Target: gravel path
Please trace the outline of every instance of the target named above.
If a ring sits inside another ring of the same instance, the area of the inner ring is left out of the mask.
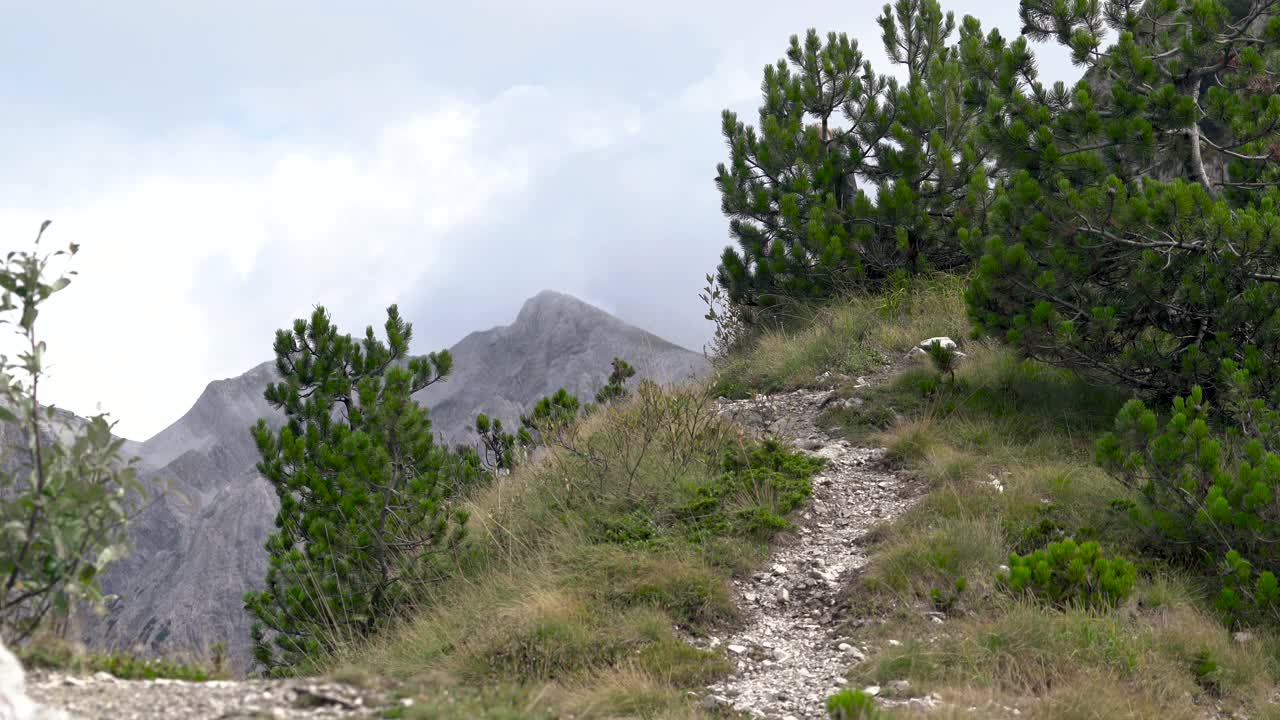
[[[883,449],[862,448],[832,437],[816,426],[816,419],[830,404],[844,402],[828,391],[801,391],[721,404],[721,413],[752,430],[784,439],[803,451],[827,459],[826,467],[814,478],[812,502],[798,516],[794,533],[775,547],[769,568],[734,584],[739,603],[748,618],[743,628],[726,639],[714,638],[698,642],[701,646],[722,648],[738,667],[732,676],[709,687],[706,706],[727,705],[756,717],[777,720],[825,720],[825,698],[842,688],[848,668],[865,657],[862,649],[832,634],[834,609],[847,575],[866,563],[866,534],[877,524],[895,516],[910,504],[913,497],[905,478],[883,467]]]
[[[86,677],[34,672],[27,679],[27,690],[32,699],[45,706],[62,710],[76,720],[171,720],[177,718],[207,720],[283,719],[287,720],[372,718],[381,716],[374,708],[379,704],[376,698],[367,697],[360,691],[344,685],[301,680],[258,680],[191,682],[168,680],[119,680],[104,672]]]

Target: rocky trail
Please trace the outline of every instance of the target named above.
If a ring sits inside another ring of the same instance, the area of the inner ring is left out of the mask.
[[[732,676],[710,686],[703,702],[708,707],[723,705],[768,720],[825,720],[825,698],[842,689],[848,668],[864,658],[864,650],[836,634],[834,613],[847,577],[866,563],[867,535],[874,526],[897,515],[911,503],[914,493],[908,479],[884,467],[884,449],[863,448],[831,436],[817,426],[817,418],[833,403],[852,402],[838,398],[830,391],[802,391],[722,403],[721,413],[751,430],[787,441],[802,451],[827,460],[825,468],[813,479],[813,494],[808,506],[797,515],[793,532],[773,549],[768,567],[734,584],[739,604],[748,619],[740,630],[725,638],[714,637],[697,641],[703,647],[722,649],[738,668]],[[919,703],[934,704],[934,698],[889,701],[885,704]]]
[[[14,720],[165,720],[176,718],[202,718],[222,720],[331,720],[382,717],[383,700],[346,685],[308,680],[248,680],[192,682],[173,680],[120,680],[104,672],[89,676],[74,676],[57,673],[33,673],[27,680],[27,695],[37,704],[28,715],[14,714]],[[0,704],[0,719],[9,720],[4,707]]]

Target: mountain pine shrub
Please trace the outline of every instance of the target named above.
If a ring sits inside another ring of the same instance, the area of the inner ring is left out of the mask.
[[[950,382],[954,384],[956,367],[959,362],[960,356],[954,346],[948,346],[935,339],[928,347],[926,351],[931,363],[940,376],[946,376]]]
[[[468,514],[448,501],[458,486],[470,483],[477,468],[468,458],[434,443],[427,413],[411,396],[448,375],[453,363],[447,351],[414,358],[407,356],[413,328],[389,306],[382,340],[369,327],[360,341],[339,332],[323,307],[276,334],[274,346],[280,382],[269,385],[264,395],[270,404],[284,412],[287,422],[278,432],[261,419],[252,429],[261,457],[257,469],[274,487],[280,501],[275,532],[268,538],[269,564],[264,590],[245,595],[245,607],[254,617],[254,656],[268,672],[281,673],[353,639],[366,637],[397,616],[448,572],[448,558],[463,538]]]
[[[997,574],[997,581],[1012,592],[1028,594],[1057,607],[1114,608],[1129,595],[1136,577],[1136,570],[1133,564],[1121,558],[1105,558],[1099,544],[1091,541],[1078,544],[1070,539],[1052,544],[1023,556],[1013,552],[1009,557],[1008,568]]]
[[[1138,495],[1128,511],[1136,524],[1146,531],[1148,543],[1165,554],[1217,576],[1222,584],[1216,605],[1226,616],[1239,620],[1269,618],[1280,621],[1280,505],[1280,456],[1276,455],[1280,415],[1255,399],[1246,399],[1251,388],[1248,371],[1236,370],[1224,381],[1230,389],[1226,411],[1231,430],[1217,430],[1203,389],[1195,386],[1187,397],[1176,397],[1164,422],[1140,400],[1129,401],[1117,416],[1115,430],[1099,440],[1096,453],[1102,466]]]
[[[461,448],[458,452],[476,451],[476,462],[490,474],[498,474],[509,471],[515,467],[518,452],[534,442],[527,428],[519,428],[515,434],[506,432],[500,418],[491,418],[483,413],[479,413],[476,418],[475,429],[479,438],[479,448]]]
[[[596,403],[601,405],[625,398],[628,393],[625,383],[636,374],[635,368],[622,358],[616,357],[611,361],[611,371],[604,386],[599,389],[595,396]]]
[[[874,698],[862,690],[845,689],[827,698],[826,706],[827,712],[831,720],[875,720],[883,715],[877,707]]]
[[[1021,1],[1025,37],[1009,43],[994,34],[981,43],[974,37],[961,50],[971,74],[989,76],[991,90],[982,100],[981,142],[995,160],[998,190],[987,217],[990,230],[967,299],[976,330],[1006,340],[1027,356],[1103,375],[1166,398],[1194,384],[1215,395],[1221,362],[1227,358],[1250,370],[1262,397],[1275,395],[1280,378],[1280,308],[1280,136],[1280,2],[1257,0],[1227,6],[1218,0],[1102,0],[1098,2]],[[1088,69],[1074,87],[1039,84],[1027,39],[1055,39],[1072,50],[1074,60]],[[1119,39],[1108,48],[1102,43],[1109,32]]]
[[[954,581],[950,590],[944,590],[940,587],[935,586],[931,588],[929,594],[932,605],[938,612],[950,613],[956,606],[967,587],[967,579],[962,575]]]
[[[476,416],[475,429],[479,439],[478,447],[460,445],[456,450],[491,476],[513,469],[518,459],[535,446],[546,444],[571,432],[580,413],[590,413],[596,406],[583,406],[577,397],[560,387],[554,394],[539,399],[529,413],[520,417],[520,426],[515,433],[506,432],[501,419],[481,413]],[[625,383],[636,374],[636,369],[623,359],[616,356],[611,363],[611,371],[604,384],[595,394],[597,407],[624,399],[630,394]]]
[[[1212,652],[1207,649],[1202,649],[1194,654],[1191,660],[1191,669],[1197,685],[1216,696],[1222,693],[1219,665]]]
[[[811,478],[824,464],[823,460],[792,452],[775,440],[770,439],[750,448],[727,451],[721,460],[721,471],[711,482],[690,487],[688,500],[678,513],[689,525],[696,537],[708,537],[717,535],[748,534],[767,536],[790,525],[784,517],[804,502],[812,492]],[[758,497],[760,502],[743,504],[742,497]]]
[[[958,47],[950,42],[956,26],[953,14],[942,12],[937,0],[899,0],[878,18],[888,59],[902,68],[904,79],[875,73],[855,42],[843,34],[793,36],[785,59],[765,68],[758,127],[746,125],[730,110],[723,113],[723,132],[729,148],[729,162],[719,165],[716,181],[736,246],[725,249],[716,279],[732,306],[767,307],[794,300],[826,298],[849,289],[873,285],[902,272],[954,268],[967,263],[969,257],[959,245],[959,229],[979,226],[987,192],[983,156],[970,138],[978,115],[965,101],[973,79],[965,74]],[[966,21],[962,36],[978,34],[977,21]]]

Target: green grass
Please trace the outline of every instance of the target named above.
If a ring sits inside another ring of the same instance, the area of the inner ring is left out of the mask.
[[[1237,643],[1217,620],[1196,609],[1190,596],[1169,605],[1150,609],[1136,604],[1123,611],[1101,614],[1081,610],[1049,611],[1040,606],[1009,600],[995,601],[986,611],[950,621],[940,633],[899,625],[891,630],[901,644],[886,647],[854,671],[854,683],[885,684],[904,678],[920,691],[938,690],[945,696],[980,689],[1035,717],[1203,717],[1203,704],[1263,710],[1269,706],[1274,658],[1266,642]],[[1125,698],[1118,708],[1103,703],[1089,710],[1083,702],[1071,713],[1061,709],[1074,701],[1062,688],[1074,688],[1078,691],[1094,688],[1104,697]],[[1200,652],[1212,657],[1216,665],[1211,677],[1199,677],[1193,667]]]
[[[940,276],[876,296],[859,296],[824,305],[797,308],[788,320],[753,337],[750,346],[719,362],[712,390],[719,395],[737,398],[760,392],[776,392],[813,386],[825,372],[854,376],[871,373],[910,350],[921,339],[938,336],[962,337],[967,330],[961,299],[962,280],[949,276]]]
[[[922,363],[908,367],[879,387],[862,392],[864,404],[829,414],[825,420],[858,441],[885,445],[892,460],[928,482],[929,493],[884,533],[879,558],[865,581],[904,596],[927,598],[934,587],[950,587],[960,576],[979,587],[989,584],[989,572],[1014,550],[1025,553],[1066,536],[1084,539],[1104,536],[1128,549],[1132,539],[1125,531],[1128,520],[1111,507],[1122,491],[1091,460],[1092,439],[1109,424],[1125,397],[1113,390],[1091,386],[1065,373],[1016,360],[1002,350],[973,344],[954,384],[941,382],[934,371]]]
[[[708,717],[697,704],[700,689],[731,670],[723,655],[687,645],[679,633],[706,634],[740,620],[729,593],[729,578],[752,569],[766,557],[769,536],[787,525],[786,515],[809,494],[809,477],[819,466],[776,445],[752,443],[716,416],[714,404],[703,390],[665,391],[646,385],[628,403],[603,409],[555,440],[547,458],[501,479],[469,502],[473,527],[465,568],[433,597],[426,597],[410,619],[328,661],[334,677],[386,683],[413,703],[395,710],[398,716],[428,718],[606,717],[683,718]]]
[[[883,296],[846,298],[760,335],[753,346],[721,361],[715,389],[730,396],[808,387],[826,370],[853,376],[836,389],[848,401],[822,419],[829,428],[863,444],[886,446],[890,461],[923,483],[923,497],[901,516],[877,529],[870,563],[846,590],[848,633],[872,651],[850,674],[851,688],[908,680],[913,695],[937,691],[950,707],[926,715],[898,709],[894,717],[1195,718],[1239,712],[1251,718],[1280,716],[1271,696],[1280,678],[1280,641],[1269,631],[1254,629],[1250,641],[1238,643],[1213,610],[1208,582],[1144,554],[1144,539],[1114,502],[1130,496],[1093,462],[1093,444],[1131,394],[1038,363],[1022,361],[994,343],[970,339],[958,280],[935,279]],[[994,580],[1011,552],[1027,553],[1068,537],[1099,541],[1107,553],[1135,561],[1140,575],[1131,597],[1113,611],[1060,610],[1011,594]],[[927,359],[907,360],[902,357],[916,342],[942,334],[961,342],[964,354],[953,382],[940,376]],[[873,387],[858,387],[855,376],[876,369],[882,357],[896,366]]]
[[[229,677],[219,660],[220,652],[209,662],[186,661],[167,658],[149,658],[122,652],[108,652],[88,651],[58,639],[38,637],[35,641],[14,649],[20,660],[29,669],[42,669],[84,674],[106,672],[121,679],[170,679],[200,681]]]

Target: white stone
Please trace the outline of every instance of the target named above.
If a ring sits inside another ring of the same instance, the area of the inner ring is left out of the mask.
[[[881,691],[881,687],[876,685],[872,685],[864,688],[864,693],[871,696],[878,696]]]
[[[727,698],[726,698],[712,694],[702,699],[699,703],[700,707],[709,710],[716,708],[729,702]]]
[[[747,652],[748,648],[742,645],[735,644],[731,644],[726,648],[731,652],[735,654],[739,655],[743,654]]]
[[[18,659],[0,642],[0,720],[72,720],[64,711],[46,708],[34,702],[27,696],[24,671]]]
[[[946,349],[956,349],[957,345],[951,338],[944,336],[930,338],[920,342],[918,345],[919,348],[926,351],[936,342]]]
[[[25,677],[21,666],[16,658],[0,643],[0,720],[31,720],[35,715],[35,704],[27,697],[25,687]]]

